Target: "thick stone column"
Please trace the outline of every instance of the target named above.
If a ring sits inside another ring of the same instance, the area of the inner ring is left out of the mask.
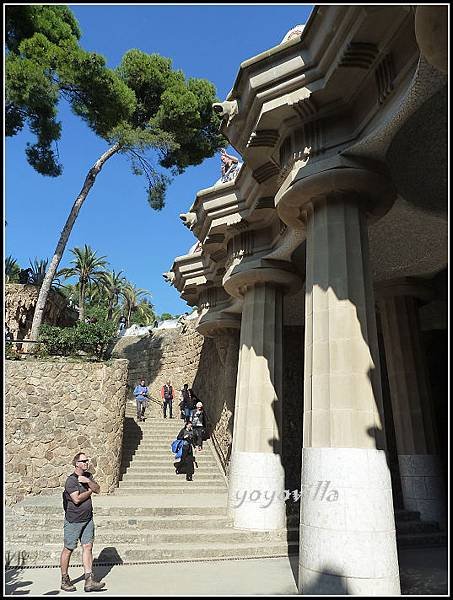
[[[415,33],[418,46],[428,62],[444,74],[448,73],[448,5],[422,5],[416,7],[415,20]]]
[[[230,466],[229,496],[228,507],[236,528],[269,531],[286,527],[286,516],[284,494],[284,472],[281,455],[282,447],[282,329],[284,284],[298,279],[294,274],[274,269],[253,269],[230,279],[224,284],[227,290],[243,297],[243,308],[241,325],[239,359],[236,390],[232,456]]]
[[[304,414],[304,445],[302,453],[302,484],[299,571],[299,587],[302,594],[394,595],[400,593],[399,576],[390,474],[385,453],[385,440],[373,291],[369,272],[367,226],[362,208],[370,212],[375,204],[393,192],[382,176],[361,169],[335,168],[297,181],[276,201],[285,208],[280,214],[287,214],[305,224],[307,239]]]
[[[405,509],[419,511],[422,519],[437,521],[443,527],[446,523],[446,495],[443,482],[441,461],[438,452],[438,443],[427,371],[420,336],[420,329],[418,317],[418,298],[423,297],[428,300],[429,290],[408,279],[389,282],[384,282],[377,289],[378,304],[381,320],[393,414],[404,505]]]

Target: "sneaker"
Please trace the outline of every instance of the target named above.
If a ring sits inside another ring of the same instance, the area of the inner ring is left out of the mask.
[[[69,592],[72,591],[76,591],[76,588],[71,582],[69,575],[65,574],[67,575],[62,575],[61,584],[61,590]]]
[[[186,475],[186,480],[188,481],[192,481],[192,475]]]
[[[84,590],[85,592],[98,591],[105,587],[105,582],[99,582],[94,579],[92,575],[91,575],[86,579],[85,580]]]

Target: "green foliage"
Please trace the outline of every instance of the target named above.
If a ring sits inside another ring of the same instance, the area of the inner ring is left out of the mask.
[[[135,324],[145,326],[153,325],[156,318],[153,308],[152,304],[145,300],[143,300],[133,309],[130,320],[129,325]]]
[[[216,151],[228,144],[219,132],[220,118],[212,111],[212,104],[217,100],[214,86],[206,80],[193,78],[186,80],[182,71],[172,69],[172,60],[155,54],[148,54],[137,49],[127,51],[116,69],[109,69],[104,58],[96,53],[84,51],[79,44],[80,33],[76,20],[67,6],[20,6],[8,5],[6,9],[7,32],[6,37],[6,131],[8,136],[15,135],[27,124],[38,139],[34,145],[27,145],[26,153],[29,163],[41,174],[55,177],[61,174],[62,167],[51,145],[61,136],[61,125],[57,120],[58,101],[62,98],[69,102],[74,113],[82,118],[94,132],[110,144],[119,143],[121,153],[126,154],[130,160],[133,174],[146,176],[146,189],[149,205],[159,211],[164,205],[166,190],[170,181],[169,177],[159,172],[146,153],[152,150],[160,166],[170,170],[174,174],[182,173],[188,166],[200,164],[204,158],[213,156]]]
[[[36,257],[33,262],[29,260],[31,271],[29,282],[34,285],[40,286],[43,282],[46,272],[48,263],[48,259],[44,259],[38,260]]]
[[[20,355],[16,352],[15,345],[15,344],[10,343],[6,342],[5,345],[5,358],[8,360],[18,360],[20,359]]]
[[[49,355],[68,356],[73,355],[79,352],[84,352],[99,359],[103,358],[106,350],[110,343],[115,339],[116,333],[116,325],[111,322],[100,322],[90,323],[79,322],[73,327],[58,327],[45,324],[40,327],[39,334],[39,341],[43,347],[43,351]]]
[[[39,335],[39,342],[42,343],[49,355],[56,355],[67,356],[73,354],[76,350],[76,327],[71,327],[63,328],[46,324],[40,326]]]
[[[66,6],[32,5],[22,6],[7,6],[5,13],[5,38],[7,49],[11,52],[16,52],[21,41],[30,37],[35,33],[41,33],[52,42],[56,44],[69,38],[74,37],[78,40],[81,34],[78,24],[70,9]]]
[[[5,258],[5,273],[6,283],[19,283],[19,274],[21,270],[20,266],[14,258],[10,255]]]
[[[108,307],[104,304],[94,304],[90,305],[86,305],[85,316],[92,319],[96,319],[97,322],[107,322],[110,320],[108,314]]]
[[[162,313],[161,317],[160,315],[160,320],[164,321],[165,320],[169,320],[173,319],[173,316],[169,313]]]
[[[77,332],[77,336],[76,336],[78,348],[100,359],[104,357],[105,352],[110,343],[115,339],[117,330],[116,324],[111,322],[99,322],[93,323],[87,323],[81,322],[77,324],[76,328]]]

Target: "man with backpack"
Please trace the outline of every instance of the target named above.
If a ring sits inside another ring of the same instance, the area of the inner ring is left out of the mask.
[[[168,382],[162,386],[161,393],[163,404],[162,403],[163,411],[163,417],[166,418],[167,406],[169,407],[169,417],[173,419],[172,410],[172,404],[174,395],[172,386],[170,381],[166,381]]]

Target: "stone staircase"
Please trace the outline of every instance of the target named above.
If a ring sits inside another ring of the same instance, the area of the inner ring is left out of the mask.
[[[136,562],[170,562],[286,556],[298,552],[298,527],[296,523],[286,531],[272,532],[253,532],[234,529],[226,511],[227,482],[209,440],[203,444],[203,451],[195,453],[198,465],[191,482],[186,481],[184,475],[176,475],[170,445],[183,425],[180,419],[151,418],[139,424],[133,420],[134,408],[130,402],[127,409],[124,430],[122,476],[118,489],[109,496],[95,496],[93,500],[96,532],[93,554],[97,563],[116,564]],[[29,497],[7,512],[5,527],[5,557],[10,566],[21,565],[58,566],[63,538],[63,515],[61,493],[57,496],[41,496]],[[73,552],[71,566],[81,565],[81,547]]]
[[[176,476],[174,465],[174,457],[170,448],[171,443],[176,437],[183,425],[183,420],[175,418],[171,419],[156,418],[148,419],[144,422],[136,423],[132,415],[132,409],[128,409],[125,422],[123,437],[123,446],[122,479],[115,494],[124,495],[140,495],[176,493],[181,494],[192,493],[225,494],[227,490],[227,482],[209,442],[204,442],[202,452],[194,451],[198,467],[195,471],[192,482],[187,482],[183,474]]]
[[[137,424],[134,419],[134,405],[128,403],[124,428],[122,474],[119,486],[112,495],[95,496],[93,501],[96,527],[96,537],[93,552],[97,564],[118,564],[136,562],[166,562],[273,557],[298,553],[299,539],[299,516],[297,508],[287,519],[287,529],[279,532],[255,532],[234,529],[226,511],[227,482],[209,440],[205,442],[203,451],[195,453],[198,465],[191,482],[187,482],[184,475],[176,475],[170,445],[183,425],[180,419],[151,418]],[[41,496],[29,497],[6,511],[5,534],[5,560],[10,565],[58,566],[63,538],[63,513],[60,493],[55,496]],[[446,533],[439,530],[437,523],[421,522],[419,513],[402,510],[395,513],[398,548],[444,546],[447,541]],[[80,546],[73,554],[71,566],[82,565]]]
[[[434,521],[421,521],[419,512],[406,510],[395,510],[395,520],[398,549],[409,548],[446,546],[447,542],[447,535],[446,531],[441,531],[438,523]]]

